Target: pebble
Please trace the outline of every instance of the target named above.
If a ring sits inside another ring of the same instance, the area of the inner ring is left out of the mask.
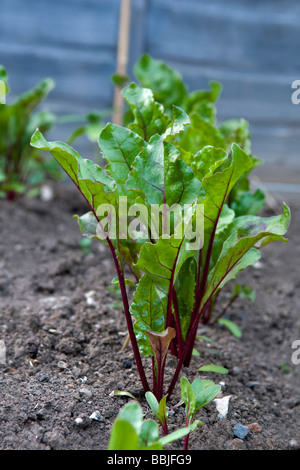
[[[91,307],[95,308],[98,307],[98,304],[95,299],[95,291],[91,290],[93,291],[89,291],[84,294],[86,300],[86,304]]]
[[[68,365],[67,363],[63,361],[59,361],[57,364],[57,366],[58,368],[63,370],[66,369],[67,369]]]
[[[249,433],[250,431],[248,427],[238,423],[239,424],[235,424],[235,425],[233,428],[233,433],[236,437],[240,439],[244,439]]]
[[[127,369],[130,369],[132,366],[132,361],[128,359],[124,359],[123,362],[123,367]]]
[[[219,418],[226,418],[228,412],[229,404],[229,402],[231,397],[230,395],[219,399],[214,399],[214,401],[216,405],[217,410],[219,413]]]
[[[289,441],[289,445],[292,449],[293,448],[297,447],[298,444],[296,440],[295,439],[291,439],[293,440]]]
[[[92,420],[100,421],[101,416],[99,411],[97,410],[95,411],[91,414],[89,418]]]
[[[49,382],[50,380],[49,376],[48,375],[44,373],[40,373],[37,379],[38,379],[38,381],[42,383],[43,382]]]
[[[258,381],[250,381],[247,383],[247,387],[252,388],[256,387],[254,386],[259,386],[262,384]]]
[[[247,426],[251,433],[260,433],[262,429],[260,425],[256,422],[254,423],[248,424]]]
[[[243,450],[245,449],[245,445],[243,441],[243,440],[236,438],[235,439],[229,440],[225,442],[224,448],[227,450]]]
[[[93,396],[93,392],[89,389],[86,387],[82,387],[81,389],[80,387],[79,394],[81,397],[90,398]]]
[[[83,415],[81,415],[75,419],[75,425],[80,428],[85,428],[89,425],[91,421],[90,418],[87,417]]]
[[[42,201],[47,202],[51,201],[53,199],[54,195],[53,190],[51,186],[44,184],[46,185],[42,185],[40,189],[40,197]]]

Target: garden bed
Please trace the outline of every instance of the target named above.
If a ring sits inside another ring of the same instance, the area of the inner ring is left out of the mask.
[[[6,348],[6,364],[0,364],[0,449],[71,449],[102,450],[107,448],[111,427],[120,409],[130,398],[110,396],[113,390],[125,390],[135,395],[142,405],[147,417],[154,418],[145,401],[131,347],[121,350],[126,334],[125,320],[114,293],[108,289],[115,274],[114,266],[109,252],[95,240],[90,248],[90,254],[86,254],[79,245],[81,235],[73,214],[83,214],[87,210],[75,188],[58,184],[54,189],[54,198],[48,202],[35,199],[0,203],[1,244],[0,249],[0,340],[4,340]],[[243,331],[243,339],[237,339],[221,325],[210,327],[200,325],[199,332],[211,339],[210,343],[198,339],[196,345],[200,356],[193,356],[190,368],[182,371],[191,381],[193,374],[201,365],[214,363],[226,367],[230,372],[226,375],[206,374],[217,383],[222,382],[222,396],[230,396],[227,418],[220,418],[214,401],[204,408],[197,416],[205,424],[191,435],[189,449],[229,449],[294,449],[300,446],[300,392],[299,388],[300,366],[292,363],[292,342],[300,337],[299,298],[296,294],[300,284],[297,257],[300,253],[300,247],[296,244],[299,231],[299,205],[294,198],[286,198],[292,212],[292,223],[287,235],[289,243],[276,243],[265,248],[260,265],[247,269],[238,279],[256,289],[256,302],[237,300],[228,315]],[[179,385],[170,401],[170,430],[184,426],[184,408],[177,405],[180,399]],[[251,431],[243,440],[234,436],[233,427],[237,424],[250,425]],[[169,445],[167,449],[182,449],[183,443],[179,441]],[[282,212],[281,201],[275,208],[277,214]],[[175,359],[169,355],[168,366],[175,364]],[[172,379],[167,368],[166,381]]]

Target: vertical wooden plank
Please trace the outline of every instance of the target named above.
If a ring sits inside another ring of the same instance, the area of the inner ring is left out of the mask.
[[[116,72],[118,75],[125,76],[127,73],[128,57],[128,53],[130,37],[130,29],[131,7],[131,0],[121,0],[121,4],[119,22],[119,35],[118,40],[117,63]],[[114,107],[113,122],[118,125],[123,125],[123,99],[121,94],[121,90],[119,86],[115,86],[114,99]]]

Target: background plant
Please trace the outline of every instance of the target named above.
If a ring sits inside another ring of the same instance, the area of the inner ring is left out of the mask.
[[[220,147],[219,141],[199,148],[183,148],[183,144],[193,135],[201,135],[200,130],[193,125],[193,119],[180,107],[173,105],[171,111],[156,100],[151,89],[130,82],[122,92],[130,110],[132,120],[124,127],[108,123],[100,133],[99,144],[105,163],[104,168],[89,160],[83,159],[72,147],[60,142],[48,142],[38,129],[30,140],[33,147],[50,152],[70,177],[90,207],[89,212],[77,218],[83,235],[97,238],[110,249],[115,265],[129,335],[139,373],[145,392],[152,391],[159,402],[164,395],[164,373],[168,350],[179,360],[166,394],[169,398],[173,391],[183,366],[189,366],[196,338],[198,325],[206,314],[209,305],[228,282],[236,278],[241,270],[256,263],[260,259],[262,247],[273,241],[287,241],[283,236],[287,231],[290,219],[290,210],[284,203],[282,215],[267,218],[250,214],[237,214],[230,206],[233,200],[232,195],[246,178],[255,164],[252,156],[236,143],[229,144],[229,149]],[[189,207],[189,225],[195,230],[199,206],[204,215],[203,235],[199,246],[193,249],[185,231],[181,230],[181,237],[175,237],[179,227],[171,224],[171,232],[167,237],[163,227],[169,209],[175,205],[181,212],[183,222],[185,218],[184,208]],[[110,215],[117,214],[117,221],[125,217],[125,228],[134,236],[120,236],[118,229],[115,237],[111,237]],[[159,205],[157,224],[158,239],[154,239],[149,231],[139,230],[138,225],[150,227],[153,205]],[[140,353],[152,359],[152,386],[150,387]],[[124,214],[122,203],[124,196],[129,212],[137,217],[128,217],[128,213]],[[97,225],[106,230],[106,238],[102,239],[96,229]],[[147,209],[145,213],[137,215],[137,202]],[[109,216],[99,215],[99,209],[106,207]],[[128,290],[135,289],[130,303]],[[139,224],[132,225],[137,219]]]
[[[60,177],[61,173],[60,169],[56,162],[45,158],[40,151],[30,146],[30,139],[34,130],[38,127],[43,132],[47,132],[54,124],[56,119],[53,113],[46,110],[35,110],[47,96],[54,86],[54,80],[47,78],[38,83],[34,88],[19,95],[11,104],[0,104],[0,197],[5,197],[8,199],[13,199],[19,195],[31,191],[31,194],[36,194],[38,188],[47,177],[56,178]],[[0,65],[0,79],[6,83],[7,94],[9,91],[8,80],[8,76],[4,67]]]

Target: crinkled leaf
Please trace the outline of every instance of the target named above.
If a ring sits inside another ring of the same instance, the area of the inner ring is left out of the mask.
[[[193,170],[196,177],[201,181],[202,181],[204,177],[212,174],[227,160],[228,156],[226,152],[223,148],[217,148],[210,145],[206,145],[203,149],[196,153],[192,160],[190,165]]]
[[[83,236],[86,237],[92,238],[96,237],[96,231],[98,222],[93,212],[89,211],[81,216],[76,215],[72,216],[78,221],[79,227]]]
[[[224,204],[219,218],[216,230],[216,235],[218,236],[222,232],[231,224],[235,217],[235,213],[233,209],[232,209],[226,204]]]
[[[244,149],[246,153],[250,153],[251,147],[250,143],[251,139],[249,131],[249,124],[246,120],[242,119],[230,119],[225,121],[218,127],[219,131],[226,140],[229,146],[234,142]]]
[[[151,140],[145,149],[142,150],[133,163],[133,169],[130,173],[126,185],[128,189],[138,190],[142,190],[145,195],[147,204],[166,204],[170,207],[176,204],[192,204],[198,196],[204,195],[201,183],[194,175],[192,170],[180,157],[178,150],[171,144],[164,141],[162,136],[156,135]]]
[[[264,218],[253,216],[238,218],[244,220],[243,225],[240,220],[236,231],[233,232],[224,243],[222,250],[216,263],[209,276],[207,289],[202,302],[202,307],[214,292],[236,276],[237,272],[247,266],[252,265],[259,259],[260,255],[256,247],[262,239],[272,236],[281,236],[287,231],[290,220],[290,211],[287,205],[284,204],[282,215],[268,218]]]
[[[215,81],[209,81],[210,89],[208,90],[196,90],[189,94],[185,104],[185,108],[188,114],[194,113],[198,113],[202,117],[212,124],[215,123],[216,117],[216,110],[215,103],[218,99],[220,95],[222,89],[222,85]]]
[[[146,143],[140,136],[129,129],[114,124],[108,123],[101,132],[99,138],[99,145],[104,158],[109,163],[106,167],[107,172],[112,176],[115,181],[119,185],[118,192],[121,195],[128,195],[125,183],[131,170],[131,166],[135,158],[146,144]]]
[[[187,96],[187,88],[179,73],[171,68],[162,61],[154,59],[149,54],[143,54],[134,66],[134,73],[144,87],[151,88],[153,91],[155,99],[168,108],[172,108],[172,105],[182,106]]]
[[[245,152],[240,147],[235,144],[232,144],[230,164],[222,171],[205,177],[202,182],[205,194],[205,199],[203,200],[204,206],[205,229],[207,230],[212,228],[216,222],[231,190],[241,176],[251,168],[251,160]]]
[[[236,217],[247,215],[256,215],[259,211],[265,204],[265,194],[261,189],[257,189],[254,193],[248,192],[250,191],[241,192],[236,199],[231,202],[230,207],[234,210]]]
[[[135,266],[147,274],[148,277],[152,279],[156,286],[164,295],[168,296],[171,278],[173,282],[175,282],[180,268],[185,260],[194,254],[191,250],[185,250],[185,245],[183,240],[177,239],[173,236],[169,238],[160,238],[156,244],[146,242],[142,247],[140,252],[139,259]]]
[[[190,116],[191,124],[186,130],[182,136],[178,140],[178,144],[180,148],[184,148],[185,150],[195,154],[204,147],[210,145],[219,148],[226,149],[228,145],[226,141],[216,127],[210,122],[197,113],[194,112],[189,115]]]
[[[155,134],[163,134],[168,126],[169,118],[164,112],[163,105],[154,100],[152,89],[139,87],[135,83],[131,83],[122,90],[122,95],[130,107],[134,117],[134,121],[129,125],[130,129],[147,141]]]

